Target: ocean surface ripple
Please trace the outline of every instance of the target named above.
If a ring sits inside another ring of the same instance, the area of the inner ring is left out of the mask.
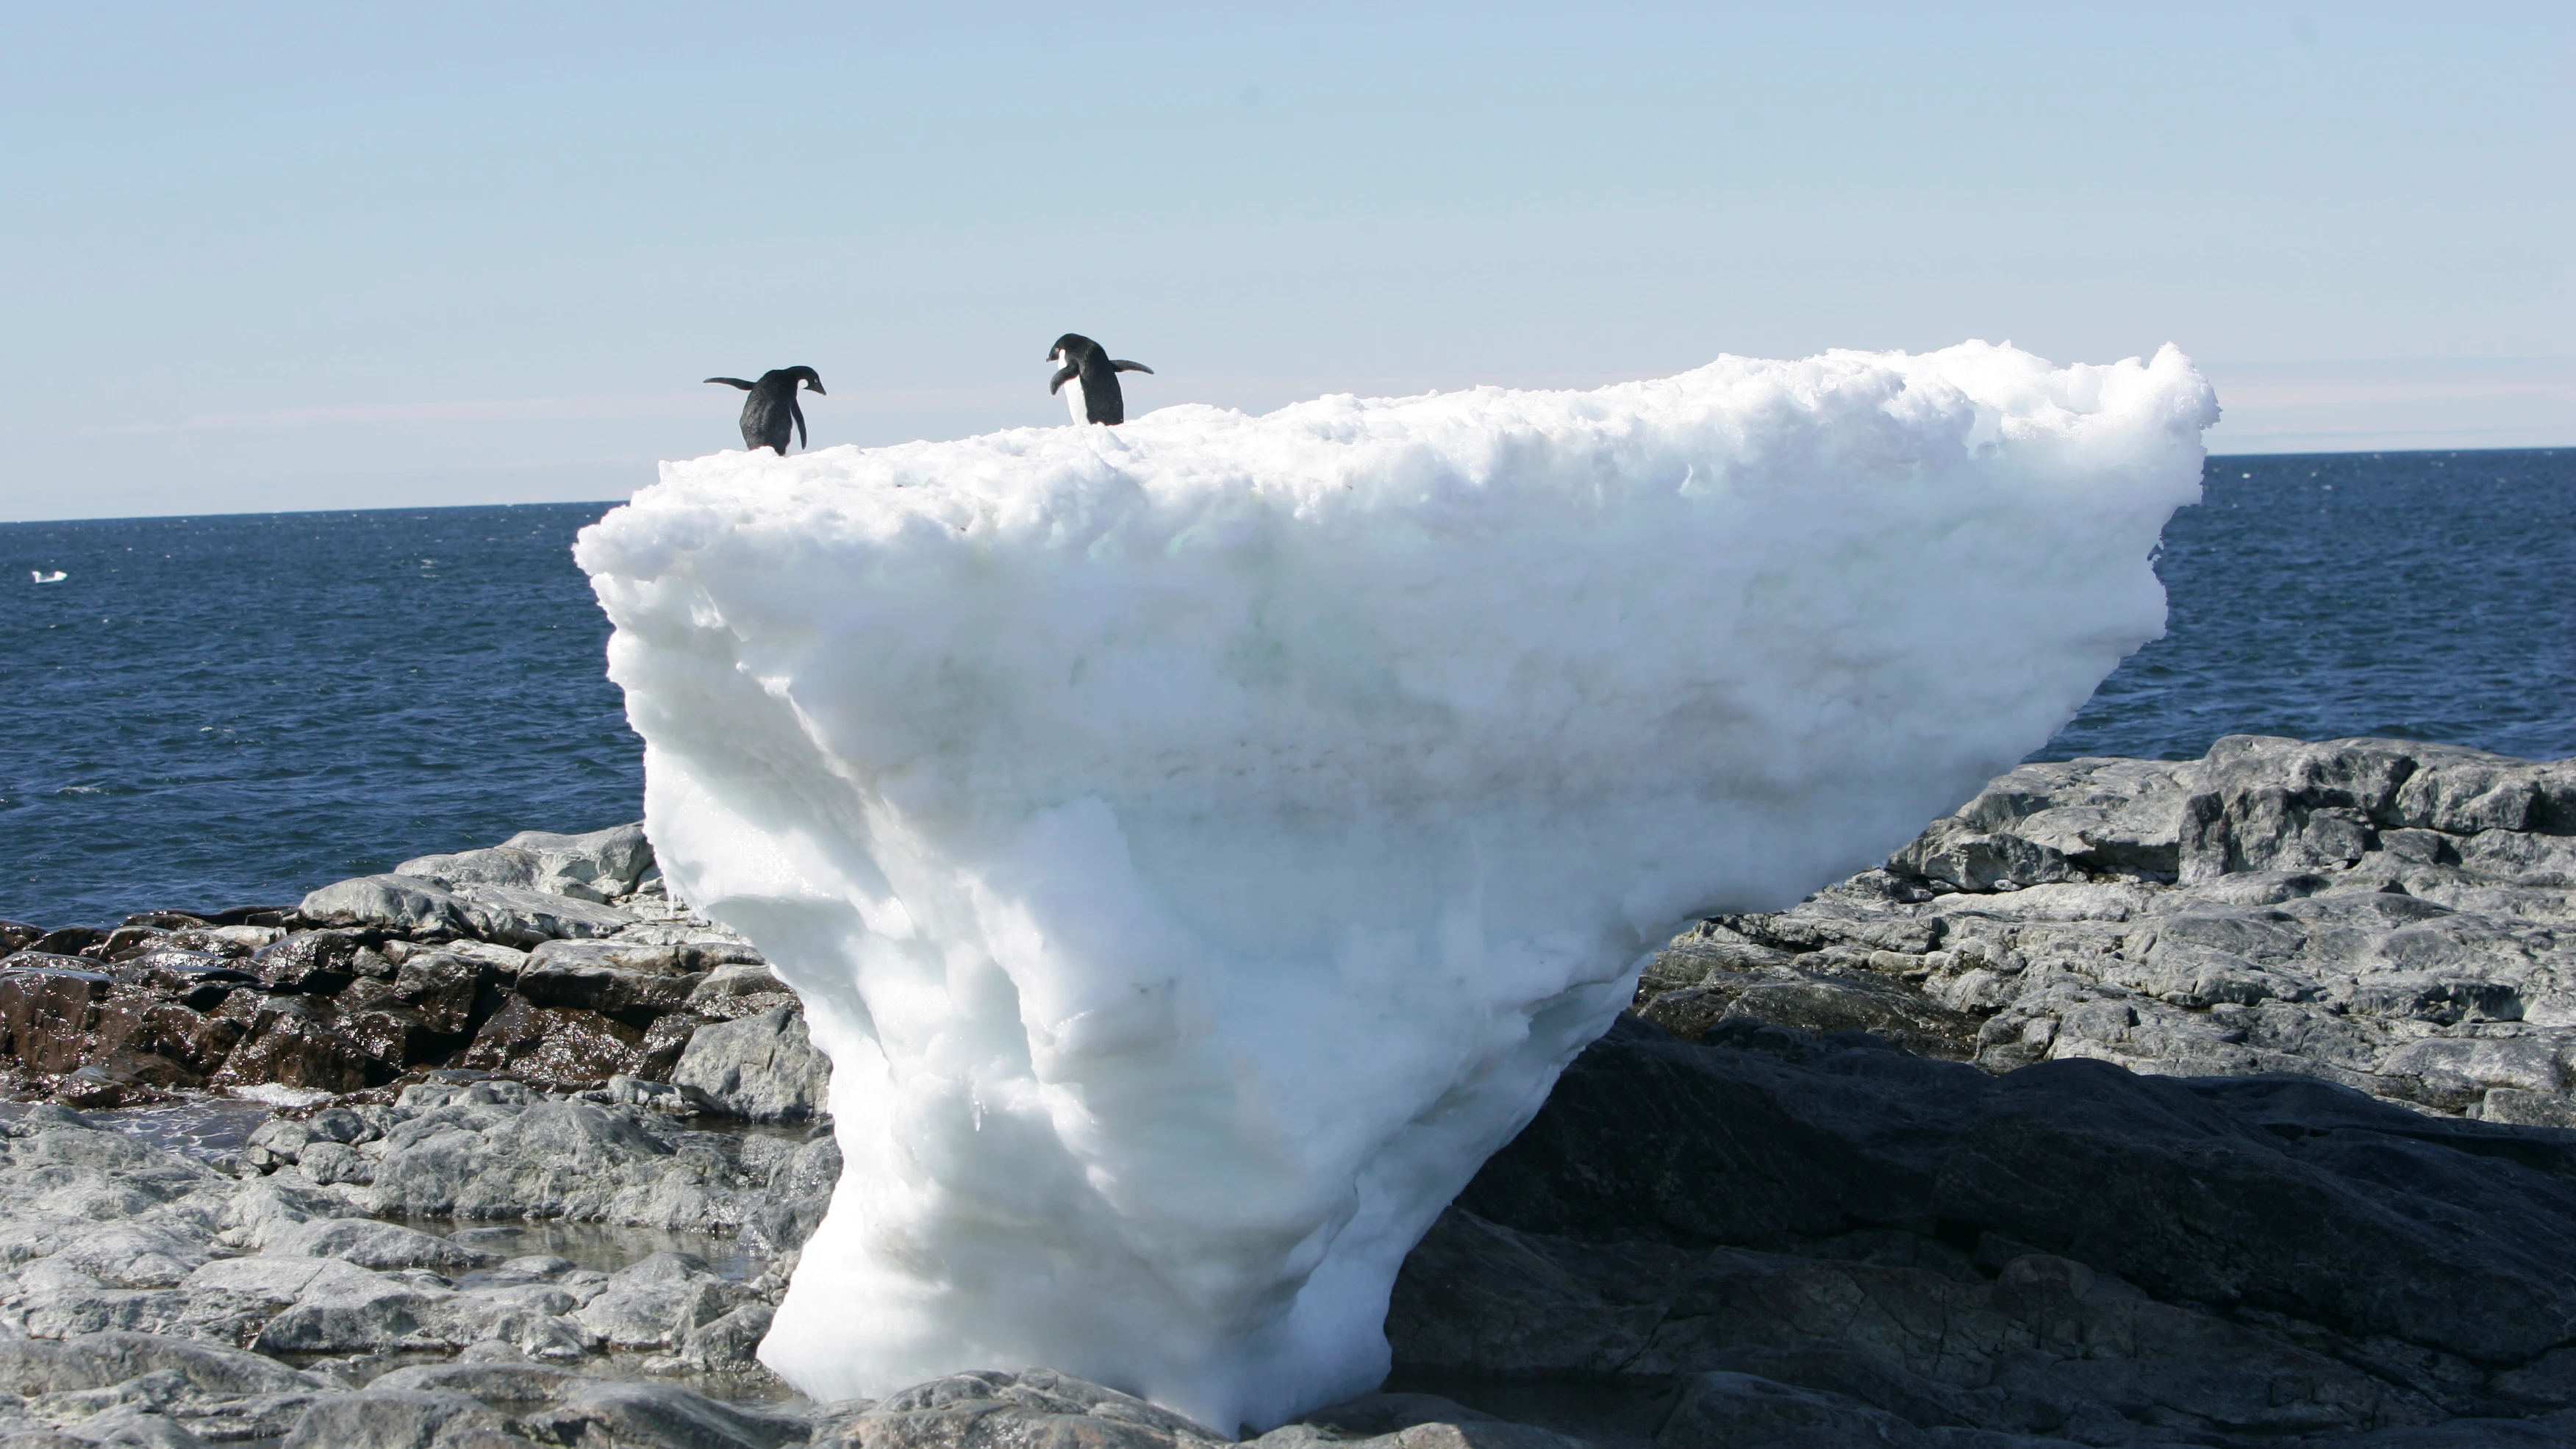
[[[291,902],[311,887],[417,854],[491,843],[523,827],[583,831],[640,815],[640,750],[602,663],[607,627],[568,551],[575,532],[611,505],[582,504],[0,524],[0,917],[57,925],[104,924],[139,909]],[[2171,594],[2169,633],[2128,660],[2037,759],[2104,753],[2190,759],[2223,733],[2374,734],[2452,741],[2538,759],[2576,754],[2576,449],[2212,458],[2206,503],[2175,516],[2158,566]]]

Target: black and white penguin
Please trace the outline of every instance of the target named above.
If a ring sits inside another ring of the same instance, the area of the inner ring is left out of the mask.
[[[705,378],[706,383],[721,383],[744,390],[749,394],[740,417],[740,428],[746,449],[755,451],[766,446],[783,456],[792,429],[800,446],[806,446],[806,424],[796,397],[798,382],[819,395],[826,393],[814,369],[805,365],[767,371],[755,382],[727,377]]]
[[[1123,394],[1116,373],[1130,371],[1152,374],[1152,369],[1138,362],[1109,359],[1099,344],[1079,334],[1065,334],[1056,341],[1047,360],[1063,364],[1053,377],[1050,392],[1064,391],[1073,422],[1116,425],[1124,422]]]

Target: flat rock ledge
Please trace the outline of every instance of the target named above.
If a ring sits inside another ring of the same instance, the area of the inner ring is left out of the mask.
[[[1261,1444],[1624,1449],[2033,1449],[2037,1446],[2576,1446],[2576,762],[2534,763],[2412,741],[2228,738],[2199,761],[2081,760],[2014,770],[1888,861],[1781,913],[1710,917],[1652,960],[1631,1014],[1573,1065],[1536,1121],[1482,1171],[1406,1263],[1387,1318],[1397,1368],[1383,1391],[1258,1436]],[[0,1160],[0,1449],[231,1443],[444,1449],[865,1445],[872,1449],[1186,1449],[1239,1437],[1042,1367],[959,1374],[866,1403],[806,1404],[751,1358],[840,1169],[800,1012],[746,945],[661,895],[639,830],[624,827],[411,861],[277,909],[139,916],[111,928],[0,927],[0,1017],[19,1094]],[[165,1152],[140,1124],[234,1087],[288,1103],[236,1148]]]
[[[0,925],[0,1086],[84,1109],[140,1105],[201,1092],[272,1088],[279,1103],[365,1097],[378,1103],[418,1082],[505,1078],[544,1090],[764,1121],[803,1121],[821,1111],[828,1066],[806,1039],[794,998],[747,942],[666,897],[640,824],[575,835],[525,831],[499,846],[405,861],[394,871],[323,886],[292,907],[146,912],[111,927]]]

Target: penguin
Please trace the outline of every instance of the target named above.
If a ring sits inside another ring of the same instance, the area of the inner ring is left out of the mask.
[[[1138,362],[1109,359],[1098,343],[1079,334],[1065,334],[1056,341],[1047,360],[1063,364],[1051,379],[1051,394],[1073,384],[1065,394],[1073,422],[1116,425],[1124,422],[1123,394],[1116,373],[1127,371],[1150,373],[1154,370]]]
[[[729,377],[710,377],[704,382],[727,384],[749,393],[740,418],[740,430],[746,448],[753,451],[767,446],[783,457],[792,427],[800,446],[807,446],[805,421],[796,398],[798,382],[820,396],[826,393],[814,369],[806,365],[766,371],[756,383]]]

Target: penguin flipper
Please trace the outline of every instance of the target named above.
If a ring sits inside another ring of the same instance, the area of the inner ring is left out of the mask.
[[[749,391],[754,387],[753,383],[741,379],[728,377],[713,377],[703,380],[706,383],[720,383],[732,386],[742,390]]]
[[[1149,374],[1153,374],[1153,369],[1138,362],[1122,360],[1113,360],[1110,365],[1113,372],[1141,372]]]
[[[1051,395],[1057,394],[1064,383],[1072,380],[1079,376],[1079,368],[1069,363],[1053,375],[1049,389]]]
[[[805,419],[791,392],[789,399],[789,406],[796,430],[800,448],[810,450],[810,443],[807,437]]]

